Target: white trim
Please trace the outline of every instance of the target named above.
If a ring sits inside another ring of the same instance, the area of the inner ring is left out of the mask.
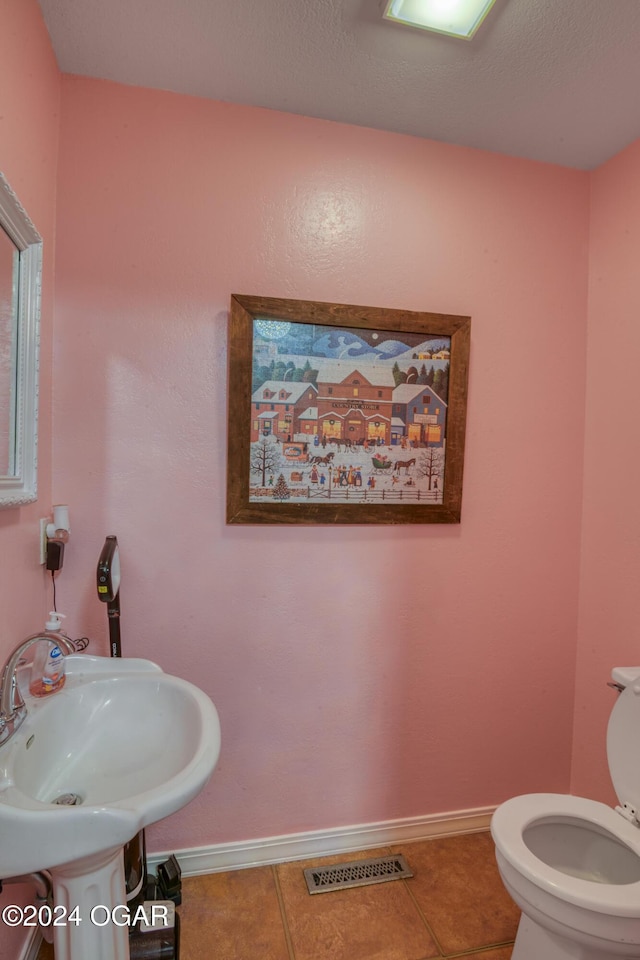
[[[16,384],[15,394],[10,401],[10,437],[13,450],[9,474],[0,476],[0,508],[17,507],[37,500],[37,431],[39,388],[39,359],[42,259],[42,239],[2,173],[0,171],[0,231],[6,234],[20,255],[16,279],[18,294],[18,310],[15,347],[12,361]]]
[[[494,806],[441,814],[395,820],[361,825],[220,844],[175,851],[183,876],[193,876],[351,852],[406,842],[467,833],[474,833],[488,830]],[[154,873],[158,865],[167,859],[170,853],[153,853],[147,857],[150,872]]]

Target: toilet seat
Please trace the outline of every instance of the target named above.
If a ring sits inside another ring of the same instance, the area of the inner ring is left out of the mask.
[[[606,744],[608,766],[612,783],[621,806],[634,813],[640,809],[640,765],[637,761],[637,734],[640,729],[640,686],[637,677],[632,681],[632,671],[639,668],[628,668],[625,677],[627,684],[618,697],[614,705],[608,722]],[[621,671],[613,671],[614,679],[620,676]]]
[[[530,826],[547,822],[566,822],[610,836],[640,858],[640,828],[603,803],[576,796],[557,794],[529,794],[508,799],[498,807],[493,816],[491,828],[496,848],[508,863],[531,882],[554,897],[580,907],[611,916],[640,918],[640,882],[611,884],[596,882],[571,876],[543,862],[529,849],[524,839],[524,831]]]

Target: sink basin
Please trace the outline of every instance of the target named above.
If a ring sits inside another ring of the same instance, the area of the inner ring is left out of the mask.
[[[69,864],[124,845],[143,827],[173,813],[190,801],[204,787],[216,764],[220,749],[220,728],[217,712],[211,700],[193,684],[167,674],[150,661],[130,658],[115,659],[82,655],[66,656],[66,682],[63,690],[42,699],[26,698],[28,714],[18,731],[0,750],[0,879]],[[59,805],[53,801],[69,793],[77,798],[77,805]]]

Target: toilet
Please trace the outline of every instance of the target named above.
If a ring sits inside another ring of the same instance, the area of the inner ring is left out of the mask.
[[[620,805],[614,809],[596,801],[568,795],[544,793],[517,796],[499,805],[492,818],[491,826],[498,868],[505,887],[522,912],[511,960],[611,960],[615,958],[640,959],[640,667],[615,668],[612,673],[614,685],[621,691],[613,708],[607,730],[607,753],[611,777]]]

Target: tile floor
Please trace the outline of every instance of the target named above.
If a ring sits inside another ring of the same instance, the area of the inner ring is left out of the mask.
[[[183,879],[183,901],[179,911],[181,919],[181,960],[432,960],[464,956],[482,960],[509,960],[520,914],[502,887],[496,868],[491,837],[485,832],[402,844],[376,850]],[[414,874],[413,878],[313,895],[308,894],[303,868],[402,852]],[[44,944],[37,960],[52,960],[53,951]]]

